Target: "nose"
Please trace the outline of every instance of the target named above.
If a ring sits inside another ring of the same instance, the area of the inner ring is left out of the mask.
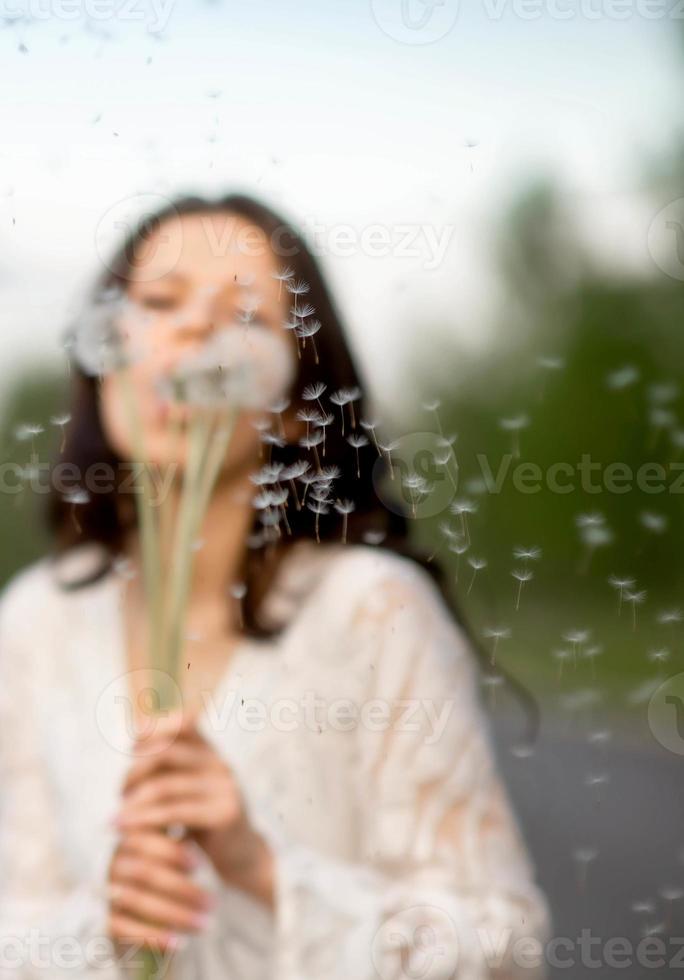
[[[213,293],[208,290],[204,290],[193,295],[176,314],[173,325],[175,334],[179,340],[203,339],[215,329],[215,318],[213,306]]]

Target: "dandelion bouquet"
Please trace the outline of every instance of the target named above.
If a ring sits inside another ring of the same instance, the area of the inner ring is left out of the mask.
[[[83,371],[95,377],[113,376],[120,394],[137,466],[136,504],[144,591],[149,621],[147,658],[156,696],[155,709],[161,712],[178,706],[181,695],[181,663],[185,637],[185,621],[198,533],[227,455],[238,415],[243,411],[263,411],[283,397],[291,383],[295,367],[286,340],[272,331],[249,322],[236,322],[216,329],[182,361],[154,378],[158,396],[177,408],[170,437],[185,448],[179,493],[157,501],[154,494],[156,464],[148,457],[138,393],[132,374],[135,364],[150,353],[145,350],[144,331],[126,329],[121,325],[131,322],[131,305],[124,296],[111,290],[81,316],[71,338],[72,353]],[[140,977],[151,977],[158,968],[151,956],[147,958]]]

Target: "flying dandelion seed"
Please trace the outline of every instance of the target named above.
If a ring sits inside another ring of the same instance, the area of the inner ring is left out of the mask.
[[[470,546],[468,542],[461,536],[459,541],[451,541],[448,545],[449,552],[456,555],[456,562],[454,570],[454,580],[457,585],[459,581],[460,569],[460,557],[467,552]]]
[[[375,546],[381,544],[387,537],[386,531],[370,529],[362,533],[362,540],[367,544]]]
[[[237,614],[238,625],[241,630],[244,626],[243,601],[247,593],[247,585],[243,582],[235,582],[229,588],[229,594],[235,601],[235,606]]]
[[[31,441],[31,455],[35,456],[35,438],[45,432],[44,427],[38,424],[24,423],[15,427],[14,432],[14,437],[18,442]]]
[[[515,608],[517,612],[519,609],[522,590],[524,584],[532,580],[534,573],[528,569],[514,569],[511,573],[512,577],[518,582],[518,585]]]
[[[670,441],[676,450],[675,457],[675,462],[679,457],[684,447],[684,430],[677,429],[670,434]]]
[[[376,430],[380,423],[376,420],[368,420],[360,419],[359,424],[365,431],[370,433],[373,444],[379,456],[381,456],[382,452],[377,439]]]
[[[663,515],[650,512],[642,512],[640,515],[640,522],[644,528],[656,534],[661,534],[667,529],[668,523],[667,517]]]
[[[272,278],[278,281],[279,285],[278,298],[281,299],[282,295],[282,290],[283,284],[293,280],[295,273],[293,269],[289,267],[285,267],[284,269],[272,274]]]
[[[513,555],[515,559],[526,562],[531,561],[536,561],[540,559],[542,554],[541,548],[536,547],[528,548],[517,547],[513,549]]]
[[[479,559],[474,557],[469,557],[468,562],[473,570],[473,574],[466,594],[470,594],[476,578],[477,572],[487,567],[487,561],[483,559]]]
[[[284,428],[283,413],[290,407],[290,399],[284,396],[271,404],[268,408],[269,412],[276,415],[278,419],[279,435],[284,439],[286,434]]]
[[[314,498],[308,502],[307,506],[315,515],[315,532],[316,540],[320,545],[319,523],[320,517],[329,513],[329,507],[327,501]]]
[[[520,415],[508,418],[503,418],[499,420],[499,427],[505,431],[511,432],[512,436],[512,442],[511,449],[512,455],[516,458],[520,458],[520,432],[529,426],[530,422],[529,416],[525,414]]]
[[[632,607],[632,621],[633,631],[636,631],[637,627],[637,618],[636,614],[637,606],[641,605],[645,602],[647,595],[646,591],[633,592],[627,590],[625,593],[625,601],[629,603]]]
[[[436,442],[440,450],[439,455],[435,456],[436,463],[444,468],[455,491],[458,489],[457,478],[459,467],[458,461],[454,450],[454,446],[458,438],[456,434],[452,434],[448,436],[441,435]],[[452,463],[456,473],[456,477],[451,473],[450,463]]]
[[[671,642],[675,644],[676,638],[675,634],[677,626],[681,623],[684,617],[681,610],[676,609],[662,611],[656,615],[656,622],[660,625],[669,627],[671,635]]]
[[[585,846],[574,849],[573,858],[577,866],[577,884],[578,890],[581,895],[585,894],[587,882],[589,865],[598,858],[598,849],[589,846]]]
[[[648,386],[647,393],[648,400],[655,404],[660,405],[669,403],[677,399],[680,394],[680,386],[672,382],[663,382]]]
[[[350,500],[347,499],[343,500],[337,500],[334,505],[336,512],[341,514],[343,518],[342,538],[341,539],[344,545],[347,541],[348,516],[355,510],[355,503]]]
[[[289,492],[286,487],[282,487],[271,492],[271,502],[272,506],[279,509],[281,519],[288,535],[292,534],[291,528],[287,519],[286,509]]]
[[[317,382],[306,385],[302,392],[302,399],[306,401],[317,401],[318,403],[321,415],[325,415],[326,413],[320,400],[321,396],[326,390],[326,384],[322,382]]]
[[[565,366],[565,361],[562,357],[546,356],[541,355],[537,357],[537,364],[543,369],[549,371],[561,371]]]
[[[588,660],[590,664],[592,680],[596,678],[596,673],[595,662],[597,657],[603,654],[604,650],[603,645],[593,645],[586,648],[581,654],[582,658]]]
[[[466,542],[470,545],[470,536],[467,516],[477,513],[478,505],[473,501],[465,499],[461,499],[451,503],[450,510],[454,515],[460,517],[462,530]]]
[[[651,451],[655,449],[663,433],[675,429],[677,422],[677,418],[672,411],[658,407],[653,407],[648,414],[648,418],[651,434],[648,445]]]
[[[321,471],[321,463],[317,447],[322,444],[324,437],[324,430],[318,429],[305,436],[300,438],[299,445],[306,449],[313,450],[317,471]]]
[[[562,639],[572,644],[573,663],[576,667],[577,658],[578,654],[581,655],[582,648],[587,642],[591,634],[589,630],[571,630],[562,635]]]
[[[640,372],[634,365],[626,365],[621,368],[608,374],[606,378],[606,384],[609,389],[614,390],[623,390],[635,384],[640,379]]]
[[[379,443],[379,447],[382,453],[386,455],[391,480],[395,480],[394,465],[392,457],[392,452],[399,448],[400,444],[399,440],[394,440],[392,441],[383,443]]]
[[[356,418],[354,406],[354,402],[358,401],[361,397],[361,389],[357,386],[353,387],[340,389],[336,394],[336,400],[334,401],[332,395],[330,399],[334,404],[349,405],[350,419],[350,424],[352,429],[356,429]]]
[[[316,409],[312,408],[304,408],[298,410],[296,414],[296,420],[306,422],[306,438],[308,439],[310,432],[310,424],[316,424],[322,417],[321,413]]]
[[[489,690],[489,708],[492,712],[496,710],[497,705],[496,690],[502,686],[504,679],[500,674],[492,673],[487,673],[482,676],[481,682],[484,688]]]
[[[498,646],[501,641],[510,638],[512,634],[510,629],[506,627],[488,627],[483,630],[483,636],[487,639],[492,640],[492,645],[490,657],[490,665],[495,666],[496,659],[498,651]]]
[[[320,476],[319,473],[311,471],[310,468],[297,477],[300,482],[304,484],[305,489],[302,499],[302,506],[306,505],[306,497],[310,487],[314,487],[320,480]]]
[[[423,402],[422,406],[424,410],[434,415],[436,425],[439,435],[443,434],[439,413],[439,409],[441,406],[441,401],[438,399],[434,399]]]
[[[323,416],[321,416],[315,421],[315,425],[323,431],[322,454],[325,458],[326,450],[326,437],[327,427],[334,422],[334,417],[332,413],[328,413]]]
[[[90,501],[90,495],[83,488],[75,488],[64,493],[63,498],[64,502],[71,507],[71,513],[72,521],[78,533],[82,533],[82,528],[77,515],[77,508],[87,505]]]
[[[302,349],[306,349],[306,340],[311,339],[316,366],[319,364],[319,357],[317,347],[314,338],[321,328],[321,321],[314,319],[304,323],[299,324],[296,328],[296,333],[299,338],[303,339]]]
[[[557,678],[558,682],[562,681],[563,670],[563,666],[565,662],[571,659],[572,655],[570,650],[563,648],[558,648],[553,650],[552,651],[552,657],[558,661],[559,667]]]
[[[462,542],[463,538],[461,532],[454,528],[447,522],[441,521],[438,525],[438,539],[434,549],[428,557],[427,561],[432,561],[443,547],[445,543]]]
[[[296,280],[290,275],[285,281],[286,288],[289,293],[295,297],[295,301],[300,297],[307,295],[310,291],[310,285],[303,280]]]
[[[587,740],[589,743],[603,746],[612,739],[612,732],[607,729],[599,729],[588,733]]]
[[[418,503],[423,501],[429,492],[429,486],[424,477],[414,472],[410,471],[403,476],[401,481],[402,487],[408,491],[410,500],[411,512],[411,516],[415,519],[417,515],[416,507]]]
[[[588,789],[595,790],[595,803],[598,807],[601,802],[600,788],[606,785],[610,780],[609,774],[605,773],[589,773],[584,779],[584,784]]]
[[[684,890],[679,886],[672,885],[659,888],[659,894],[666,904],[665,923],[665,927],[668,931],[671,927],[672,923],[673,906],[675,902],[679,902],[684,896]]]
[[[608,580],[609,584],[618,591],[618,615],[621,615],[621,613],[624,597],[625,590],[632,590],[636,585],[636,580],[631,578],[611,575]]]
[[[360,455],[359,450],[365,446],[369,445],[369,441],[367,437],[361,433],[352,433],[345,438],[348,444],[354,448],[356,454],[357,472],[357,478],[360,478]]]
[[[288,481],[295,501],[296,509],[301,511],[301,505],[297,491],[296,480],[299,479],[310,470],[310,463],[304,460],[298,460],[288,466],[284,467],[281,473],[281,477],[284,481]]]
[[[588,571],[593,554],[597,549],[610,545],[613,541],[613,532],[605,525],[605,518],[601,513],[577,515],[576,524],[580,533],[580,538],[586,549],[584,561],[580,563],[579,573],[583,574]]]
[[[64,452],[66,441],[66,427],[71,420],[71,416],[68,412],[60,415],[50,416],[50,423],[54,426],[59,428],[61,432],[61,438],[59,450],[60,454]]]

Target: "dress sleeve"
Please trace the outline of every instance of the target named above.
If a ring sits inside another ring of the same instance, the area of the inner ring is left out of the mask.
[[[535,883],[533,869],[497,770],[477,686],[474,659],[464,636],[447,611],[432,580],[418,567],[403,567],[369,590],[353,617],[351,662],[367,669],[367,713],[354,732],[358,745],[355,781],[359,815],[358,859],[342,861],[288,840],[273,838],[276,873],[276,964],[273,975],[280,980],[397,980],[414,976],[426,980],[478,980],[523,977],[536,980],[545,975],[543,950],[550,928],[547,902]]]
[[[0,978],[31,980],[40,977],[92,977],[112,979],[120,975],[113,964],[111,945],[106,935],[105,877],[115,839],[112,833],[111,846],[102,856],[101,867],[92,869],[92,881],[76,883],[70,879],[61,857],[54,817],[55,807],[49,779],[41,754],[36,729],[35,685],[40,683],[39,645],[51,642],[49,636],[40,637],[38,626],[41,616],[40,596],[33,596],[30,583],[24,580],[20,585],[10,585],[0,597],[0,938]]]

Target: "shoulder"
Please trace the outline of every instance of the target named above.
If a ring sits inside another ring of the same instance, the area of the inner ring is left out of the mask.
[[[61,557],[46,556],[30,564],[19,571],[0,589],[0,643],[3,647],[10,641],[16,642],[25,637],[33,641],[40,633],[52,630],[77,601],[77,585],[81,582],[86,583],[101,577],[106,570],[105,558],[103,549],[95,546],[84,546],[73,549]]]
[[[414,609],[449,615],[446,605],[436,581],[427,569],[414,559],[381,547],[360,544],[346,547],[330,558],[330,567],[326,582],[329,591],[335,596],[344,596],[355,611],[361,608],[379,614],[386,610]]]
[[[464,638],[460,628],[447,605],[436,581],[427,569],[411,558],[381,547],[360,544],[338,545],[302,546],[284,568],[279,595],[288,586],[294,595],[299,591],[295,604],[307,619],[312,618],[325,625],[327,633],[348,634],[350,630],[361,629],[366,631],[382,629],[411,631],[422,630],[427,634],[436,628],[448,630],[463,644]]]

